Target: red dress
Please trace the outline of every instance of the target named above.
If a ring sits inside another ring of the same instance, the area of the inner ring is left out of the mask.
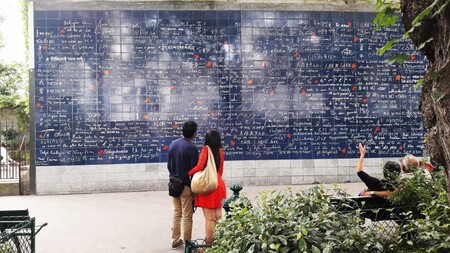
[[[207,195],[195,195],[194,205],[199,207],[208,208],[222,208],[222,201],[226,196],[226,191],[225,184],[222,178],[224,161],[224,153],[222,149],[219,149],[220,159],[220,164],[217,172],[218,178],[218,186],[216,190]],[[208,150],[205,145],[200,152],[199,159],[197,165],[188,172],[188,175],[191,176],[197,172],[203,170],[206,166],[207,161],[208,157]]]

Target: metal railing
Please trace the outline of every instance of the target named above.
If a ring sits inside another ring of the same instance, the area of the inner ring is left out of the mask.
[[[20,179],[20,172],[21,168],[28,166],[28,161],[27,157],[29,153],[28,147],[29,137],[28,133],[19,129],[18,125],[10,123],[0,122],[0,159],[0,180],[16,180]]]

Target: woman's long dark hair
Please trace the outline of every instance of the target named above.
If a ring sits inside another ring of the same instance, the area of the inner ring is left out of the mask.
[[[220,162],[220,155],[219,150],[222,146],[221,143],[221,139],[220,134],[217,130],[213,129],[209,129],[205,136],[205,147],[206,145],[210,147],[214,156],[215,163],[216,165],[216,169],[219,170]]]

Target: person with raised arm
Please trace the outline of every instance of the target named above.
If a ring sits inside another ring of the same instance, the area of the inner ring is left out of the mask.
[[[389,196],[394,192],[398,185],[397,179],[399,178],[400,172],[400,164],[393,161],[389,161],[385,163],[383,167],[383,171],[384,179],[380,179],[372,176],[363,171],[363,163],[366,152],[366,148],[359,142],[359,147],[360,157],[357,166],[357,174],[363,183],[364,182],[367,188],[358,195],[363,196],[372,196],[385,197]]]

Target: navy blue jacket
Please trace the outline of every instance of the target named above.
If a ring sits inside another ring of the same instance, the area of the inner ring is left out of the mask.
[[[168,160],[168,168],[170,175],[178,175],[182,177],[185,185],[190,187],[190,178],[187,172],[197,165],[198,159],[198,150],[196,146],[192,142],[185,138],[180,138],[175,140],[171,143],[169,147]]]

